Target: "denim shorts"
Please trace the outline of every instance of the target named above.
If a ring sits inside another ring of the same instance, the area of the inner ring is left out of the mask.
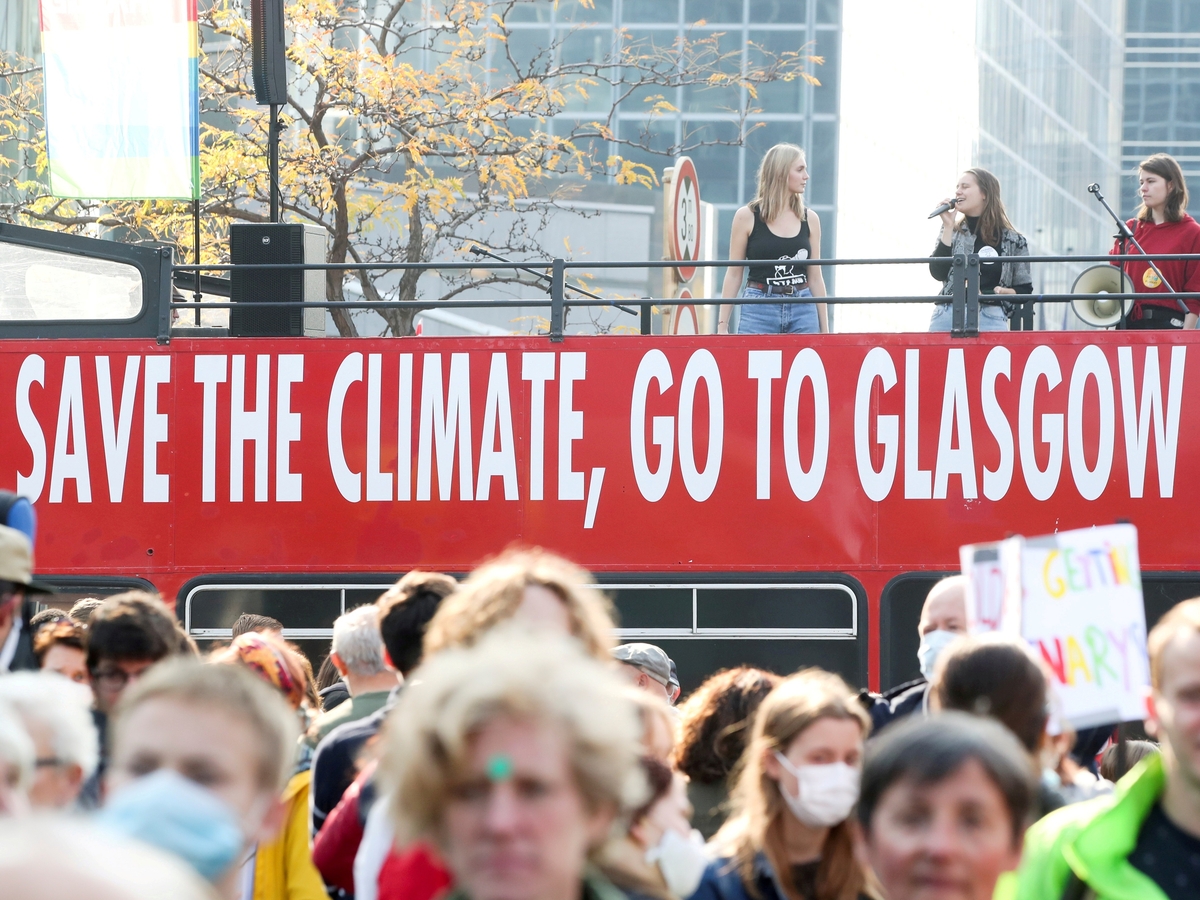
[[[741,305],[737,334],[799,334],[820,333],[819,322],[815,303],[783,303]],[[744,298],[761,298],[767,296],[761,289],[746,287],[740,296]],[[805,288],[794,295],[770,295],[785,298],[794,296],[812,298],[811,289]]]
[[[979,309],[978,328],[979,332],[992,331],[1010,331],[1009,320],[1001,306],[980,304]],[[930,321],[929,332],[951,332],[953,319],[952,304],[935,304],[935,309]]]

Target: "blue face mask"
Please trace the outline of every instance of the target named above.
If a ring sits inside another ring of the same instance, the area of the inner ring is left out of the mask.
[[[929,632],[921,637],[918,655],[920,670],[926,680],[932,680],[936,661],[944,649],[961,635],[954,632],[939,629]]]
[[[96,822],[116,832],[159,848],[182,858],[207,880],[214,882],[229,870],[242,853],[246,841],[234,812],[213,793],[185,778],[172,769],[161,769],[133,782],[114,794],[96,816]]]

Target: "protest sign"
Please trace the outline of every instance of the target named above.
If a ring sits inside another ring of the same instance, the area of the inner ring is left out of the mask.
[[[968,616],[975,631],[997,630],[1023,637],[1051,672],[1052,686],[1062,702],[1064,716],[1077,728],[1144,718],[1149,669],[1136,531],[1132,525],[1118,525],[1064,532],[1039,538],[1012,538],[995,545],[975,545],[961,548],[963,571],[971,585],[968,596]]]
[[[961,571],[967,576],[965,596],[968,632],[975,633],[1001,630],[1003,623],[1015,633],[1019,633],[1019,591],[1012,590],[1013,585],[1005,576],[1005,568],[1001,550],[1006,542],[966,545],[960,548]]]

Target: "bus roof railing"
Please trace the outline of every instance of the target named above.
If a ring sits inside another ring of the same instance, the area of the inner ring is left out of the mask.
[[[590,270],[745,267],[778,265],[781,260],[570,260],[562,258],[533,260],[460,259],[422,262],[249,263],[173,264],[169,246],[128,244],[0,223],[0,243],[132,266],[141,275],[142,307],[136,317],[117,320],[59,318],[9,319],[0,323],[6,337],[155,337],[161,344],[171,340],[172,312],[205,309],[301,308],[398,310],[534,308],[548,310],[550,341],[563,340],[567,307],[616,308],[640,313],[640,332],[650,335],[654,308],[681,302],[676,298],[614,296],[603,298],[567,281],[567,273]],[[297,270],[326,272],[395,271],[524,271],[539,280],[522,284],[547,290],[546,298],[480,297],[446,300],[310,300],[306,302],[271,300],[201,300],[201,294],[224,296],[238,273],[284,272]],[[698,305],[732,302],[742,305],[826,302],[839,305],[945,303],[952,305],[952,336],[977,336],[981,291],[979,281],[981,257],[975,253],[940,257],[894,257],[821,259],[819,266],[928,266],[933,260],[949,267],[951,291],[945,294],[812,297],[773,295],[762,298],[691,298]],[[1163,261],[1200,260],[1200,254],[1153,253],[1025,256],[1020,259],[1032,265],[1058,263],[1083,265],[1153,260]],[[1012,304],[1065,303],[1097,296],[1091,293],[1056,292],[1013,295]],[[1156,299],[1200,299],[1200,292],[1155,292]],[[1146,294],[1112,292],[1104,295],[1111,300],[1145,299]],[[195,300],[176,300],[194,291]],[[234,276],[229,278],[212,277],[217,272]]]
[[[252,301],[205,302],[206,309],[260,308],[425,309],[547,308],[550,312],[548,335],[553,342],[563,340],[567,307],[615,308],[640,307],[641,334],[651,334],[653,307],[678,303],[678,298],[626,297],[599,298],[587,291],[587,296],[568,297],[569,292],[581,289],[566,282],[566,272],[573,269],[643,269],[777,266],[781,260],[686,260],[580,261],[559,258],[528,261],[476,261],[218,264],[173,266],[175,272],[188,272],[194,281],[196,272],[289,271],[420,271],[443,270],[493,271],[546,269],[547,299],[482,298],[443,301],[405,300]],[[759,298],[693,298],[693,302],[733,302],[744,305],[831,303],[841,305],[935,303],[948,301],[952,307],[951,335],[961,337],[977,336],[981,293],[979,278],[981,257],[975,253],[940,257],[900,257],[821,259],[820,266],[928,265],[934,261],[949,264],[952,294],[813,297],[775,295]],[[1200,260],[1200,254],[1157,253],[1025,256],[1020,261],[1028,263],[1121,263],[1140,260]],[[1014,295],[1013,303],[1067,303],[1097,296],[1093,293],[1055,292]],[[1167,299],[1200,299],[1200,292],[1155,292],[1156,297]],[[1107,292],[1105,298],[1119,301],[1144,298],[1146,294]],[[196,310],[196,303],[175,302],[172,308]]]

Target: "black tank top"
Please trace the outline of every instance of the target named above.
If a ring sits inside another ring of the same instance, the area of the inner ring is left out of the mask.
[[[809,259],[811,252],[810,233],[807,208],[805,208],[801,228],[797,236],[781,237],[770,231],[757,209],[753,209],[754,225],[747,242],[746,259],[777,259],[785,261]],[[807,287],[808,282],[806,266],[795,264],[783,264],[771,266],[751,266],[748,275],[750,281],[785,287],[792,286],[798,289]]]

